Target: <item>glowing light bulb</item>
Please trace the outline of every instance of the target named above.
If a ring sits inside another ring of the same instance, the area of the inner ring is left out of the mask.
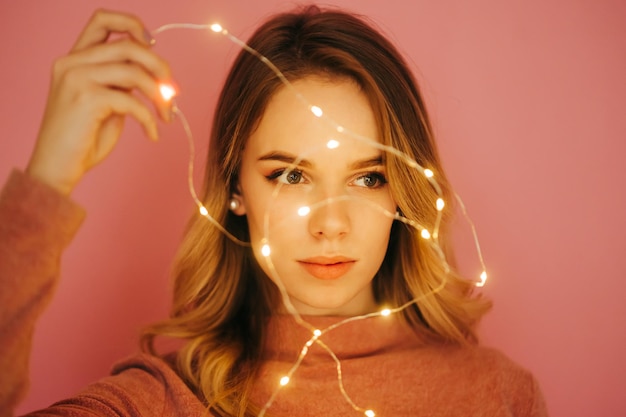
[[[329,149],[334,149],[338,147],[339,146],[339,142],[336,140],[332,139],[328,141],[326,145]]]
[[[424,169],[424,175],[428,178],[432,178],[434,175],[433,171],[429,169]]]
[[[423,229],[421,232],[421,234],[422,238],[426,239],[430,239],[431,235],[429,231],[427,229]]]
[[[384,309],[379,313],[383,316],[389,316],[391,313],[390,309]]]
[[[280,380],[280,385],[283,386],[287,385],[289,383],[290,379],[288,376],[283,376]]]
[[[323,114],[323,112],[321,108],[313,105],[310,109],[313,114],[317,117],[321,117]]]
[[[315,329],[313,332],[313,334],[317,337],[319,337],[322,333],[319,329]]]
[[[443,199],[442,198],[438,198],[436,204],[436,206],[438,211],[442,211],[445,205],[445,203]]]
[[[303,217],[310,213],[310,208],[307,206],[301,206],[297,211],[298,215]]]
[[[261,249],[261,252],[263,256],[267,257],[270,255],[271,251],[270,252],[270,247],[268,244],[264,244]]]
[[[376,413],[372,410],[369,409],[364,412],[364,414],[368,417],[375,417]]]
[[[482,271],[482,272],[480,275],[480,277],[481,281],[476,283],[476,286],[479,287],[483,287],[485,284],[487,279],[487,275],[486,271]]]
[[[208,215],[208,211],[204,206],[200,206],[199,210],[201,215],[206,216]]]
[[[217,33],[222,32],[223,28],[222,27],[219,23],[215,23],[210,26],[210,28],[211,30]]]
[[[176,94],[176,92],[174,88],[170,85],[163,83],[159,85],[160,94],[165,101],[170,101]]]

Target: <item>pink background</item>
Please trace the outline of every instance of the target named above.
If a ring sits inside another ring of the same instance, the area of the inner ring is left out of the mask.
[[[626,296],[626,190],[626,103],[626,3],[620,0],[534,1],[337,0],[333,3],[371,16],[410,58],[428,101],[447,170],[476,224],[491,278],[485,290],[496,306],[480,328],[486,344],[496,346],[538,376],[552,416],[626,416]],[[89,174],[73,195],[89,212],[86,223],[63,258],[63,279],[37,330],[32,362],[32,390],[19,411],[29,411],[75,393],[80,387],[106,374],[112,363],[136,350],[136,336],[141,325],[166,315],[169,301],[168,266],[193,203],[185,187],[188,151],[180,123],[161,127],[162,140],[156,146],[145,139],[134,122],[129,122],[119,146],[103,165]],[[156,1],[2,0],[0,7],[0,78],[4,83],[0,112],[0,182],[4,180],[13,167],[24,167],[33,146],[46,97],[51,61],[68,50],[92,11],[99,6],[138,13],[151,29],[169,22],[219,22],[244,39],[266,15],[292,6],[287,1],[199,0]],[[191,123],[202,160],[216,95],[237,48],[220,36],[193,31],[179,31],[160,34],[156,49],[171,62],[181,93],[179,103]],[[466,273],[476,273],[478,267],[466,224],[459,222],[459,254]]]

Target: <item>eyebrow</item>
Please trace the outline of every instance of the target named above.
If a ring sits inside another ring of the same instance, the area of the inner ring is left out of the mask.
[[[287,153],[276,151],[272,151],[266,154],[265,154],[258,158],[258,161],[278,161],[290,164],[294,164],[298,161],[298,157],[294,155]],[[300,159],[297,165],[299,165],[308,168],[312,168],[312,163],[305,159]]]
[[[298,165],[306,168],[310,168],[314,165],[309,160],[305,159],[300,160],[297,156],[289,153],[277,151],[272,151],[266,154],[265,154],[258,158],[258,161],[278,161],[290,164],[294,164],[299,160]],[[375,166],[383,165],[383,159],[381,154],[372,157],[353,162],[348,168],[352,170],[358,170]]]

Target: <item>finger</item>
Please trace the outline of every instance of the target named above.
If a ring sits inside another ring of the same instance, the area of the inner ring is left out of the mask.
[[[124,90],[137,90],[154,104],[160,116],[163,120],[170,121],[171,115],[171,102],[165,101],[160,93],[160,84],[141,67],[130,63],[106,63],[82,67],[78,70],[76,76],[83,78],[88,82],[98,84],[106,87]]]
[[[155,141],[158,139],[158,131],[156,121],[151,111],[147,108],[143,102],[136,97],[118,90],[110,89],[104,89],[101,94],[96,95],[93,106],[99,109],[101,122],[105,122],[111,115],[116,114],[122,116],[129,116],[133,118],[142,125],[144,131],[149,138]]]
[[[101,9],[94,13],[71,50],[72,52],[82,50],[94,45],[104,42],[112,32],[127,33],[136,41],[147,46],[151,44],[152,40],[140,19],[133,15]]]
[[[54,100],[48,103],[47,111],[66,113],[77,112],[84,116],[77,118],[76,123],[93,125],[96,129],[98,125],[106,120],[112,113],[125,114],[133,103],[140,103],[141,110],[135,110],[135,115],[145,122],[148,118],[143,114],[144,110],[148,112],[150,123],[154,124],[154,119],[152,114],[143,103],[127,91],[136,88],[147,97],[157,97],[152,100],[164,108],[159,110],[167,119],[170,110],[167,104],[159,101],[157,83],[143,68],[133,64],[113,63],[107,63],[88,66],[83,65],[64,71],[60,77],[55,80],[53,91],[49,97]],[[146,126],[147,131],[153,139],[155,129]],[[111,103],[107,103],[107,99],[116,100]],[[129,102],[123,96],[133,100]]]
[[[121,63],[130,62],[140,65],[157,80],[166,81],[171,79],[171,70],[169,64],[151,50],[132,41],[126,39],[122,39],[117,41],[98,45],[64,57],[59,60],[57,71],[62,72],[72,68],[87,64],[96,64],[110,62],[116,62]]]

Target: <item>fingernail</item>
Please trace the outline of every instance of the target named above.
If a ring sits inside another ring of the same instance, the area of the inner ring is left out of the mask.
[[[149,31],[146,29],[144,29],[144,38],[147,43],[151,46],[155,45],[156,43],[156,41]]]

